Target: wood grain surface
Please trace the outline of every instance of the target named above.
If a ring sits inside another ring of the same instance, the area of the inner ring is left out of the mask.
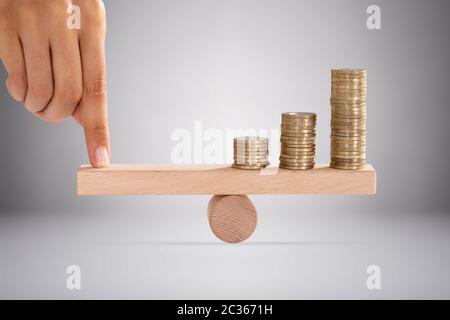
[[[257,213],[255,208],[250,199],[244,195],[232,195],[230,196],[216,195],[211,198],[208,207],[208,219],[211,229],[216,236],[218,238],[225,242],[232,243],[236,243],[241,242],[249,238],[253,233],[257,224]]]
[[[331,169],[328,165],[321,164],[310,170],[289,170],[274,168],[269,168],[262,170],[242,170],[233,168],[229,165],[113,165],[107,168],[97,169],[86,166],[81,167],[78,172],[78,195],[138,195],[155,194],[159,195],[190,194],[211,194],[232,195],[255,194],[304,194],[369,195],[376,193],[376,173],[372,166],[368,165],[363,170],[345,170]]]

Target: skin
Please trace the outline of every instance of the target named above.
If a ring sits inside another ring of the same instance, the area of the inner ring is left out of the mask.
[[[58,123],[71,116],[83,127],[90,161],[94,167],[108,166],[110,161],[110,147],[107,108],[105,48],[106,24],[104,3],[98,0],[0,0],[0,57],[8,73],[6,86],[12,98],[23,104],[25,108],[37,117],[49,123]],[[69,15],[66,10],[71,4],[79,6],[81,14],[81,28],[71,30],[66,25]]]

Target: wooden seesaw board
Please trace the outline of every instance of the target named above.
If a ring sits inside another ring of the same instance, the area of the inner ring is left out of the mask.
[[[78,172],[78,195],[200,195],[205,194],[214,195],[208,206],[208,220],[213,233],[220,239],[226,242],[235,243],[248,239],[255,230],[257,223],[257,214],[256,209],[247,195],[251,194],[270,195],[298,195],[302,194],[319,195],[372,195],[376,193],[376,172],[371,165],[366,165],[364,169],[358,170],[344,170],[332,169],[328,165],[320,164],[309,170],[287,170],[274,167],[257,170],[242,170],[233,168],[229,165],[113,165],[107,168],[98,169],[83,165]]]
[[[360,170],[340,170],[331,168],[327,165],[319,164],[310,170],[287,170],[274,167],[261,170],[242,170],[233,168],[229,165],[130,165],[113,165],[107,168],[97,169],[87,166],[82,166],[78,172],[78,195],[187,195],[191,194],[236,195],[261,194],[282,195],[296,194],[339,195],[371,195],[376,193],[376,172],[370,164]]]

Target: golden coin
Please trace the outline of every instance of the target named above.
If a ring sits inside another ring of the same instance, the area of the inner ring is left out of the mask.
[[[348,130],[353,131],[358,130],[356,131],[362,130],[366,130],[366,124],[356,125],[343,125],[341,124],[337,125],[332,123],[331,125],[331,129],[334,130]]]
[[[364,139],[360,140],[362,139],[354,138],[359,140],[337,140],[340,139],[348,139],[350,138],[340,137],[332,137],[331,140],[332,147],[341,148],[350,148],[351,146],[356,147],[360,146],[362,147],[366,145],[366,140]]]
[[[315,149],[309,149],[297,150],[291,151],[293,150],[287,150],[283,149],[282,151],[281,149],[281,154],[284,155],[314,155],[315,153]]]
[[[334,113],[333,112],[331,116],[334,121],[343,122],[341,121],[351,122],[362,121],[366,121],[366,114],[364,114],[358,115],[360,114],[345,115]]]
[[[255,151],[243,150],[245,151],[239,150],[234,150],[234,154],[237,155],[267,155],[269,154],[268,151]]]
[[[367,77],[366,76],[352,75],[345,75],[341,74],[343,75],[332,75],[331,78],[332,81],[343,81],[354,80],[363,81],[367,81]]]
[[[236,162],[232,164],[237,167],[264,167],[268,165],[269,164],[268,162],[262,163],[250,163],[252,162],[246,163],[236,163]]]
[[[355,161],[351,163],[360,163],[361,161],[365,161],[366,159],[365,155],[361,156],[348,156],[338,155],[340,156],[333,155],[331,158],[333,159],[334,163],[336,163],[343,160],[353,160]]]
[[[336,100],[335,103],[343,103],[342,100],[346,100],[345,99],[346,96],[355,97],[363,97],[365,98],[360,101],[353,102],[351,101],[344,101],[344,103],[362,103],[366,103],[367,97],[367,92],[364,92],[364,90],[351,90],[353,91],[348,90],[344,90],[340,89],[341,90],[332,89],[331,91],[330,101],[332,100],[331,99]],[[344,98],[340,98],[339,96],[343,96]]]
[[[353,159],[355,160],[349,159],[337,158],[331,157],[330,162],[330,164],[333,164],[341,166],[355,166],[359,165],[366,164],[366,159]]]
[[[266,145],[257,146],[253,146],[245,145],[235,144],[233,147],[234,149],[239,150],[264,150],[262,151],[268,150],[268,146]]]
[[[332,89],[343,90],[366,90],[367,88],[367,84],[354,84],[350,83],[350,84],[335,82],[333,82],[332,85]]]
[[[306,128],[315,127],[317,123],[317,121],[283,121],[281,124],[281,128],[292,129],[306,127]]]
[[[337,103],[341,102],[365,102],[367,97],[365,96],[359,96],[341,95],[332,95],[331,99],[337,100]]]
[[[336,151],[332,152],[331,153],[331,157],[335,157],[339,158],[340,157],[357,157],[355,158],[361,157],[365,158],[366,154],[366,152],[359,152],[361,151],[354,152]]]
[[[334,164],[330,164],[330,167],[334,169],[347,170],[360,170],[365,168],[365,164],[363,164],[355,166],[342,166]]]
[[[331,142],[339,143],[336,145],[339,146],[339,144],[346,145],[352,145],[350,144],[357,145],[363,145],[366,143],[366,139],[365,138],[357,137],[344,137],[335,136],[331,137]]]
[[[234,141],[242,142],[253,141],[268,141],[268,139],[267,137],[251,136],[239,136],[234,138]]]
[[[302,118],[304,119],[296,118],[283,118],[281,124],[293,125],[310,124],[318,122],[316,117],[313,118]]]
[[[348,159],[341,159],[331,158],[331,159],[330,163],[333,164],[341,166],[354,166],[361,165],[366,163],[366,160],[364,159],[359,159],[361,160],[355,159],[356,160]]]
[[[356,153],[360,154],[365,153],[366,153],[366,147],[364,146],[360,147],[355,147],[339,148],[337,147],[331,148],[330,153],[331,156],[335,154]]]
[[[285,142],[283,141],[290,143],[288,142],[305,141],[309,141],[314,142],[315,140],[315,135],[307,135],[291,136],[287,136],[281,135],[280,138],[281,142]]]
[[[311,131],[316,129],[316,124],[309,126],[286,126],[282,125],[281,128],[281,132],[286,131],[294,131],[292,132],[304,130],[309,130]]]
[[[281,133],[283,135],[314,135],[316,134],[316,130],[314,129],[312,130],[282,130]]]
[[[268,159],[268,155],[234,155],[234,159],[247,159],[251,160],[260,159]]]
[[[367,110],[366,106],[365,105],[359,106],[343,106],[335,105],[331,104],[331,109],[332,111],[343,112],[366,112]]]
[[[258,155],[265,154],[267,155],[269,153],[267,149],[265,150],[258,150],[240,149],[234,149],[234,154],[247,154],[251,155],[253,154]]]
[[[365,134],[367,130],[364,128],[360,126],[336,126],[332,125],[331,128],[331,132],[352,132],[357,133],[355,132],[360,132]]]
[[[344,121],[343,119],[339,119],[339,121],[336,121],[336,119],[332,119],[331,122],[331,126],[335,126],[352,127],[357,127],[366,126],[367,124],[366,119],[361,119],[363,120],[357,119],[347,119]]]
[[[367,88],[367,82],[366,80],[358,79],[332,79],[331,84],[333,86],[357,86],[362,87],[366,86]]]
[[[234,158],[234,163],[239,164],[263,164],[268,163],[268,158],[253,159],[241,158]]]
[[[279,167],[280,169],[291,170],[309,170],[314,168],[314,164],[306,166],[299,167],[293,166],[289,166],[280,164]]]
[[[234,141],[234,145],[251,146],[264,146],[268,145],[268,143],[267,141],[263,142],[262,141],[260,142],[246,142],[238,141]]]
[[[339,137],[346,138],[355,138],[364,136],[365,135],[360,133],[344,132],[345,133],[339,132],[332,132],[333,136],[336,137],[341,138]]]
[[[334,114],[343,116],[352,115],[362,115],[362,114],[366,115],[367,113],[366,109],[364,108],[357,108],[353,109],[345,108],[347,109],[341,108],[332,107],[331,109],[331,113]]]
[[[310,157],[314,158],[315,156],[315,152],[311,152],[309,153],[292,153],[294,154],[282,153],[281,152],[280,157],[288,159],[296,159],[298,157]]]
[[[307,164],[313,162],[315,158],[314,156],[312,157],[303,157],[293,158],[289,158],[281,157],[281,155],[279,159],[281,163],[288,164],[300,164],[298,163],[305,164],[305,163]]]
[[[361,133],[362,132],[349,132],[351,131],[346,132],[340,131],[341,132],[332,131],[332,136],[335,137],[341,138],[350,137],[360,137],[364,138],[365,136],[365,132]]]
[[[280,165],[296,167],[305,167],[313,165],[315,163],[314,160],[309,161],[297,162],[283,161],[285,160],[281,161],[280,160]]]
[[[340,99],[335,99],[337,98],[330,97],[330,104],[334,105],[343,106],[351,106],[349,107],[356,106],[364,106],[366,105],[366,101],[348,101]]]
[[[314,158],[315,156],[315,152],[310,152],[312,153],[301,153],[293,154],[281,153],[280,157],[282,158],[289,159],[297,159]]]
[[[281,146],[281,151],[286,152],[301,152],[314,151],[315,149],[315,145],[308,145],[304,147],[291,147],[284,145]]]
[[[330,167],[335,169],[348,170],[359,170],[365,168],[366,164],[367,163],[363,163],[351,165],[342,165],[338,163],[330,163]]]
[[[244,149],[268,149],[268,145],[252,145],[236,143],[232,146],[235,148]]]
[[[347,97],[351,97],[351,98],[355,97],[359,97],[360,99],[358,100],[366,100],[367,98],[367,93],[363,91],[356,91],[344,90],[340,91],[331,89],[331,98],[339,100],[339,99],[344,100],[346,100]]]
[[[268,163],[269,162],[268,159],[234,159],[234,163],[236,164],[245,165],[264,165]]]
[[[315,155],[315,151],[310,151],[294,152],[282,151],[281,150],[280,155],[293,156],[311,156]]]
[[[233,147],[235,150],[239,150],[246,151],[244,150],[256,151],[261,150],[259,151],[264,151],[268,150],[268,146],[251,146],[241,145],[238,144],[233,146]]]
[[[316,117],[313,117],[309,118],[282,118],[282,124],[293,125],[307,124],[316,123],[317,119]]]
[[[367,70],[365,69],[346,68],[334,68],[332,69],[331,70],[331,74],[335,74],[340,75],[342,74],[347,75],[367,75]]]
[[[282,113],[282,118],[293,119],[291,118],[297,119],[312,118],[316,118],[317,115],[315,113],[307,112],[284,112],[286,113]]]
[[[262,168],[264,168],[268,165],[258,166],[250,166],[242,165],[232,164],[232,167],[237,169],[248,170],[258,170]]]
[[[365,72],[358,72],[360,73],[352,72],[344,72],[337,70],[331,72],[331,77],[334,78],[338,77],[339,78],[367,78],[367,73]]]
[[[332,144],[331,147],[331,152],[338,151],[340,152],[345,151],[352,151],[354,152],[361,151],[361,152],[366,150],[366,145],[364,144]]]
[[[362,101],[365,103],[367,99],[367,95],[366,94],[362,94],[342,93],[338,93],[333,91],[332,93],[331,91],[331,98],[336,100],[343,101]],[[338,104],[340,103],[335,103]]]
[[[291,163],[289,164],[296,163],[309,163],[312,161],[314,161],[314,156],[310,157],[305,157],[291,158],[287,158],[280,156],[280,161],[284,163]]]

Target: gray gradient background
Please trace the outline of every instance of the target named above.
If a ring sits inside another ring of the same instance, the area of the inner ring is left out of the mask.
[[[200,196],[160,197],[77,197],[75,174],[78,166],[87,161],[82,133],[72,120],[52,126],[40,122],[9,97],[4,86],[0,89],[0,298],[288,298],[450,298],[449,254],[450,226],[448,123],[450,116],[448,82],[450,71],[450,26],[448,1],[384,1],[214,0],[128,1],[110,0],[106,2],[108,21],[107,57],[109,102],[113,161],[117,163],[170,163],[171,132],[178,127],[192,130],[194,120],[201,120],[205,128],[278,128],[282,111],[312,110],[319,114],[317,162],[329,162],[329,72],[332,67],[365,67],[369,73],[368,120],[368,158],[378,171],[378,195],[371,197],[252,196],[259,211],[259,225],[252,239],[241,245],[224,245],[212,236],[206,221],[206,207],[209,197]],[[70,291],[65,288],[65,267],[76,263],[82,267],[82,291]],[[382,290],[370,291],[365,287],[366,266],[376,264],[382,268]],[[366,28],[366,8],[371,4],[380,4],[382,12],[382,30],[371,31]],[[3,67],[0,72],[0,82],[7,80]]]

